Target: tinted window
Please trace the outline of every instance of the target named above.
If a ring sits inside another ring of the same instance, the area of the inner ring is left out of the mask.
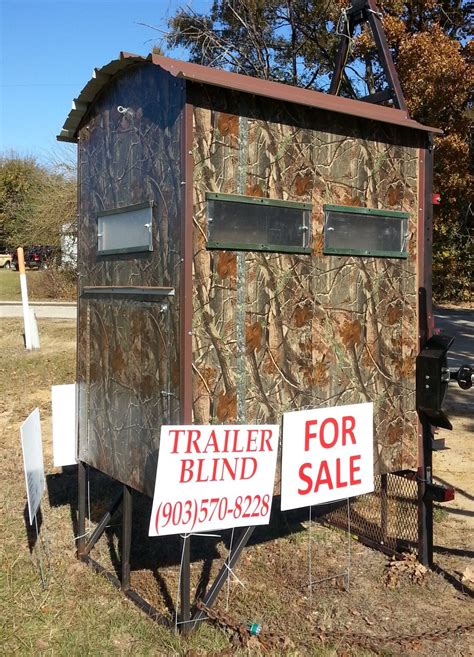
[[[259,250],[279,252],[309,252],[311,205],[251,197],[216,194],[207,194],[208,235],[208,248],[239,250]]]
[[[324,247],[324,253],[359,255],[376,255],[388,257],[407,257],[407,221],[408,217],[407,213],[375,210],[363,208],[356,208],[333,206],[325,206]]]

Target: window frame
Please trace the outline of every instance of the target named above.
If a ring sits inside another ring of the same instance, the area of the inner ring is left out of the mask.
[[[311,241],[311,227],[312,207],[311,203],[303,202],[289,201],[271,198],[256,197],[244,195],[230,194],[211,192],[206,192],[207,241],[205,246],[210,250],[223,250],[236,251],[280,253],[308,254],[312,254]],[[307,235],[307,246],[298,246],[271,244],[267,244],[234,242],[220,242],[210,239],[212,217],[209,216],[208,202],[214,200],[287,208],[297,209],[307,214],[307,218],[304,222],[305,231]]]
[[[403,259],[407,259],[409,254],[407,249],[409,234],[408,229],[410,216],[408,212],[391,210],[377,209],[355,206],[345,206],[326,204],[323,207],[324,218],[323,229],[323,253],[326,255],[345,255],[365,257],[385,257]],[[332,247],[328,246],[328,234],[327,225],[330,212],[339,213],[361,215],[368,215],[378,217],[400,218],[401,222],[401,226],[403,238],[400,251],[395,251],[337,247]]]
[[[150,200],[145,202],[101,211],[96,213],[96,221],[97,237],[96,244],[98,257],[126,254],[139,253],[148,253],[153,251],[153,213],[154,201]],[[109,249],[99,249],[99,241],[101,236],[99,230],[99,222],[101,218],[109,216],[124,214],[140,210],[150,208],[150,215],[149,238],[148,245],[128,247]]]

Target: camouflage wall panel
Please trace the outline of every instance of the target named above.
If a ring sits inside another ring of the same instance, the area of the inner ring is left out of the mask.
[[[181,232],[181,115],[184,99],[184,83],[150,64],[136,67],[113,79],[96,102],[80,131],[79,150],[80,211],[78,245],[78,264],[80,291],[86,286],[162,286],[175,288],[175,297],[146,301],[106,295],[96,299],[81,297],[79,301],[78,379],[79,387],[79,458],[121,481],[149,494],[153,492],[160,428],[163,423],[179,422],[179,307]],[[151,200],[153,203],[153,252],[97,257],[97,212],[116,209]]]
[[[194,116],[194,237],[193,406],[195,423],[256,422],[279,422],[283,411],[368,401],[374,402],[376,446],[375,459],[377,472],[383,473],[417,465],[417,417],[415,409],[415,359],[417,351],[416,239],[418,154],[416,136],[397,128],[238,94],[196,86],[193,90]],[[206,250],[207,222],[205,197],[206,191],[249,195],[312,203],[312,255],[296,255]],[[333,204],[406,211],[409,215],[408,259],[395,259],[323,255],[323,204]]]

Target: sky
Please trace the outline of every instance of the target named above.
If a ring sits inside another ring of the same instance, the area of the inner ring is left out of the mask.
[[[167,20],[178,8],[189,5],[198,13],[208,13],[213,0],[0,0],[0,155],[13,151],[22,156],[35,156],[39,162],[44,164],[62,157],[75,158],[75,145],[59,144],[56,139],[71,108],[71,103],[90,79],[94,70],[117,58],[121,50],[141,55],[147,55],[162,36],[160,32],[138,23],[144,23],[166,31]],[[173,52],[174,57],[186,59],[186,52]]]

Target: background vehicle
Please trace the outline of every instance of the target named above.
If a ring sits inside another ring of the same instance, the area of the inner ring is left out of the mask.
[[[56,254],[54,248],[50,246],[38,245],[24,248],[25,266],[29,268],[46,269],[54,260]],[[18,268],[18,258],[16,250],[12,258],[12,266],[16,271]]]
[[[12,266],[12,258],[13,258],[12,254],[6,253],[0,253],[0,267],[7,269],[10,269]]]

